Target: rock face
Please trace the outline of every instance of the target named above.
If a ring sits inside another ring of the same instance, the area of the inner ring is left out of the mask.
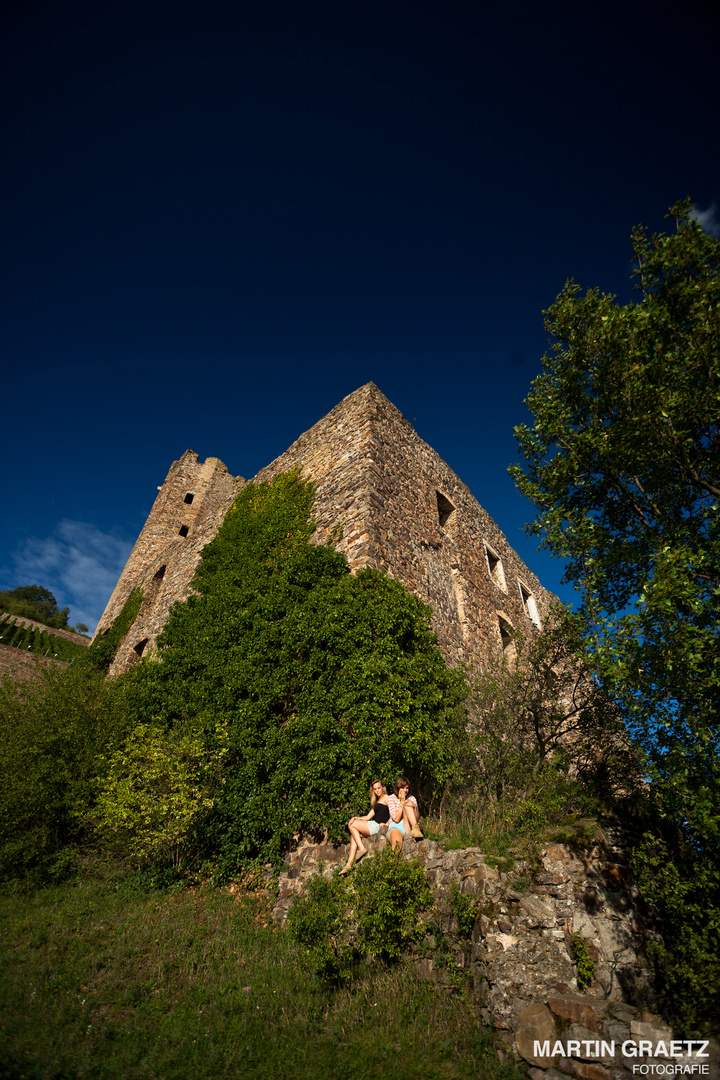
[[[512,645],[512,629],[541,624],[553,599],[509,545],[504,535],[462,482],[373,383],[354,391],[254,478],[259,483],[295,467],[316,483],[315,542],[322,543],[334,536],[337,548],[346,554],[353,571],[369,566],[387,571],[433,608],[433,627],[448,663],[466,661],[479,668],[501,658]],[[125,671],[152,646],[165,623],[171,604],[186,597],[203,548],[213,538],[245,480],[231,475],[221,461],[212,457],[201,463],[193,451],[188,451],[172,465],[96,631],[106,633],[134,586],[144,588],[143,604],[136,622],[119,649],[111,674]]]
[[[656,1017],[643,1010],[651,996],[650,971],[644,959],[644,943],[653,933],[645,928],[636,910],[637,893],[628,876],[623,849],[611,839],[602,849],[596,847],[588,858],[578,858],[563,844],[549,844],[541,853],[540,865],[518,862],[509,874],[500,871],[476,848],[447,851],[433,841],[404,839],[402,857],[422,861],[435,893],[435,906],[428,919],[443,937],[444,953],[432,937],[410,957],[419,974],[452,988],[459,972],[468,972],[479,1021],[495,1030],[499,1053],[527,1062],[532,1080],[567,1080],[568,1076],[591,1080],[629,1080],[634,1066],[654,1064],[676,1066],[707,1065],[709,1076],[718,1078],[716,1056],[699,1058],[681,1045],[676,1056],[669,1056],[674,1034]],[[319,869],[328,876],[346,862],[348,848],[304,841],[286,859],[272,916],[282,923],[295,898],[303,893],[307,878]],[[448,902],[453,886],[474,901],[476,920],[471,940],[461,940]],[[582,992],[578,986],[572,936],[580,932],[596,968],[590,985]],[[388,843],[382,836],[365,841],[371,858]],[[661,1053],[636,1055],[642,1041]],[[664,1068],[642,1073],[647,1076],[665,1072]]]

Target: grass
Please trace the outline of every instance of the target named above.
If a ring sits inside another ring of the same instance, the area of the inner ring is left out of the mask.
[[[0,992],[0,1079],[5,1080],[229,1080],[242,1077],[294,1080],[361,1080],[386,1076],[398,1080],[455,1080],[481,1076],[486,1080],[518,1080],[514,1068],[499,1065],[489,1039],[478,1026],[466,994],[451,995],[417,979],[408,967],[371,967],[352,986],[331,992],[310,980],[287,933],[273,925],[263,898],[251,893],[235,894],[208,886],[145,893],[111,870],[95,868],[69,884],[0,898],[3,928]]]
[[[506,872],[510,870],[517,859],[534,861],[541,847],[551,841],[565,844],[575,851],[586,851],[606,841],[605,834],[594,817],[579,818],[577,814],[564,812],[545,815],[542,807],[536,807],[539,812],[531,821],[518,814],[519,806],[512,802],[493,806],[471,795],[450,801],[443,813],[422,818],[423,834],[429,839],[441,842],[446,850],[477,847]]]

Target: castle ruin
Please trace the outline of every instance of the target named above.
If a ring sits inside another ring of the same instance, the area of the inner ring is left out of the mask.
[[[541,627],[555,596],[544,589],[467,487],[372,382],[352,392],[252,480],[260,483],[294,467],[316,484],[314,541],[321,543],[334,536],[336,548],[347,556],[352,572],[368,566],[388,572],[433,609],[432,625],[448,663],[465,662],[479,670],[500,659],[512,645],[513,634],[530,626]],[[110,673],[123,673],[153,646],[166,621],[171,605],[187,596],[204,547],[213,539],[245,480],[231,475],[220,459],[209,457],[201,464],[196,453],[188,449],[171,467],[95,632],[106,634],[133,588],[143,588],[143,602],[137,618],[118,651]]]

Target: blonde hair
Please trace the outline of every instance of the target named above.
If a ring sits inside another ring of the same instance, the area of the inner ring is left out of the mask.
[[[386,794],[386,789],[384,784],[379,780],[374,780],[370,786],[370,793],[371,809],[375,809],[374,808],[378,800],[378,796],[374,793],[374,786],[379,783],[381,784],[382,788],[382,795]]]

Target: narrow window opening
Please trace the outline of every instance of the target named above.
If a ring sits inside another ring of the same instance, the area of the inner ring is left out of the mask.
[[[163,579],[166,571],[166,565],[162,565],[156,572],[153,577],[153,581],[159,581]]]
[[[145,638],[138,642],[134,647],[134,652],[140,657],[142,656],[145,649],[148,643],[149,639]]]
[[[185,496],[184,501],[187,504],[192,504],[192,503],[194,499],[194,493],[193,493],[188,492]]]
[[[442,528],[449,522],[455,512],[455,506],[443,495],[438,491],[436,492],[439,523]]]
[[[498,619],[501,641],[503,657],[509,663],[513,662],[516,656],[516,649],[513,637],[513,627],[503,617],[499,616]]]
[[[491,578],[496,585],[504,591],[507,591],[506,582],[502,562],[498,554],[486,543],[485,548],[486,557],[489,573]]]
[[[525,613],[531,620],[536,627],[540,630],[541,626],[539,616],[535,599],[530,591],[520,580],[518,583],[522,602]]]
[[[187,537],[187,536],[189,532],[189,526],[185,525],[182,525],[179,531],[179,535],[182,537]]]

